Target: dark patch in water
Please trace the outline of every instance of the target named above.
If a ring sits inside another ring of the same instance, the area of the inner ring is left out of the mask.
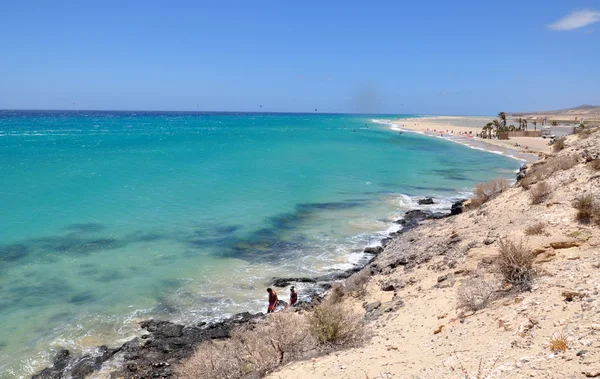
[[[222,257],[233,257],[250,261],[272,262],[285,259],[290,255],[302,250],[307,237],[296,234],[292,235],[290,232],[296,229],[317,212],[344,210],[362,206],[368,200],[360,199],[355,199],[344,202],[308,203],[297,204],[293,212],[283,213],[266,219],[266,226],[255,231],[244,237],[236,237],[232,234],[240,227],[218,227],[199,229],[193,235],[182,241],[194,248],[219,247],[215,255]],[[195,256],[192,252],[187,251],[185,256]],[[215,238],[214,233],[221,234]]]
[[[124,274],[119,271],[115,270],[107,270],[109,271],[105,271],[98,277],[94,280],[101,282],[109,282],[126,278]]]
[[[16,244],[6,245],[0,245],[0,261],[13,262],[24,258],[31,252],[31,248],[21,243]]]
[[[219,234],[231,234],[239,230],[243,226],[239,225],[231,225],[229,226],[216,226],[215,228],[215,232]]]
[[[145,232],[139,231],[134,233],[133,233],[125,239],[129,242],[152,242],[160,240],[167,239],[165,235],[163,234],[152,232]]]
[[[13,306],[26,307],[38,307],[47,304],[51,304],[64,301],[63,300],[73,289],[64,280],[57,278],[53,278],[31,285],[17,285],[12,287],[8,287],[9,301]]]
[[[435,169],[433,170],[429,170],[425,173],[434,173],[434,174],[443,176],[446,179],[453,180],[466,181],[470,180],[468,177],[461,173],[464,171],[461,169]]]
[[[2,349],[5,348],[7,345],[7,343],[3,341],[0,341],[0,350],[4,350]]]
[[[64,323],[71,319],[73,315],[71,312],[65,312],[67,311],[63,312],[60,312],[53,315],[48,318],[48,321],[53,323],[57,322],[61,322]]]
[[[68,225],[65,229],[71,232],[79,234],[96,233],[101,231],[107,228],[103,225],[98,223],[76,223],[74,224]]]
[[[296,205],[296,212],[320,210],[335,210],[348,209],[358,207],[362,205],[360,201],[348,201],[344,202],[339,202],[317,203],[304,203]]]
[[[69,302],[77,305],[92,301],[94,299],[94,295],[91,292],[87,291],[72,296]]]

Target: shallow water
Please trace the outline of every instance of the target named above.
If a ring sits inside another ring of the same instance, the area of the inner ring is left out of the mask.
[[[0,193],[2,200],[0,224],[0,377],[22,377],[47,364],[52,350],[60,346],[83,351],[104,343],[113,345],[138,333],[137,321],[149,317],[168,317],[184,322],[206,320],[241,311],[264,311],[266,282],[273,276],[313,275],[350,267],[360,260],[363,246],[376,243],[404,211],[416,207],[415,197],[433,194],[439,202],[434,208],[446,207],[476,182],[503,175],[509,177],[520,163],[508,158],[471,149],[446,141],[410,133],[399,134],[371,121],[375,116],[292,114],[218,114],[102,112],[0,112]]]

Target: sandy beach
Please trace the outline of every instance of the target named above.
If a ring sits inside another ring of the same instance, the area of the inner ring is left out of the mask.
[[[496,148],[503,148],[520,153],[537,154],[542,153],[546,154],[551,152],[551,148],[548,144],[548,140],[537,137],[514,137],[508,140],[486,139],[482,139],[475,136],[482,131],[482,127],[493,119],[493,116],[431,116],[427,117],[402,119],[388,121],[393,124],[393,129],[415,131],[430,135],[449,139],[464,144],[474,144],[481,146],[488,150],[496,150]],[[492,144],[495,148],[488,147]],[[526,159],[530,162],[531,158]]]

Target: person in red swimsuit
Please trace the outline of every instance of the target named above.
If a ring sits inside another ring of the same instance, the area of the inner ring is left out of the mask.
[[[296,304],[298,297],[298,295],[296,291],[294,286],[293,285],[290,289],[290,297],[289,302],[290,306],[294,306]]]
[[[268,296],[268,301],[269,303],[267,313],[273,313],[278,302],[278,297],[276,292],[270,288],[267,288]]]

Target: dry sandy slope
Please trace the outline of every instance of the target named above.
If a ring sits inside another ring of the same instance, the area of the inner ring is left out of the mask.
[[[291,363],[268,377],[275,378],[465,378],[465,369],[471,377],[475,377],[481,364],[481,377],[506,378],[583,378],[597,372],[600,378],[600,226],[576,224],[571,201],[582,193],[593,193],[598,197],[600,189],[600,172],[591,170],[582,163],[568,170],[556,172],[549,180],[554,192],[541,204],[532,206],[528,191],[514,186],[478,209],[448,219],[429,221],[395,239],[375,261],[376,269],[383,271],[370,279],[366,299],[352,299],[356,303],[381,301],[380,316],[368,324],[373,332],[373,338],[363,346],[307,361]],[[489,275],[491,258],[497,254],[499,239],[505,237],[523,241],[538,254],[536,268],[538,273],[531,292],[508,295],[472,315],[457,311],[456,293],[462,282],[475,275]],[[596,133],[585,141],[570,136],[567,149],[559,154],[600,155],[600,133]],[[549,339],[558,331],[568,336],[569,348],[565,353],[552,354],[548,348]],[[546,224],[545,235],[525,237],[523,228],[540,221]],[[581,292],[583,297],[567,303],[560,294],[567,290]],[[398,282],[395,292],[382,292],[380,282]],[[391,269],[388,264],[406,259],[415,263]],[[574,247],[564,248],[559,244],[568,243]]]

